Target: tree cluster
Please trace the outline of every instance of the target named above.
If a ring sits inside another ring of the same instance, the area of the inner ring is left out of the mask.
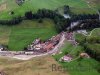
[[[29,11],[25,12],[25,16],[24,17],[20,17],[14,18],[11,20],[0,20],[0,24],[5,25],[14,25],[19,23],[23,20],[27,20],[25,19],[29,20],[36,19],[40,22],[38,23],[42,23],[44,21],[41,19],[46,18],[48,18],[53,20],[55,24],[55,26],[58,32],[65,31],[66,31],[68,27],[70,27],[72,22],[79,21],[80,21],[80,24],[79,24],[72,29],[68,29],[70,30],[74,31],[72,30],[83,29],[88,29],[100,27],[99,15],[97,14],[81,14],[79,15],[71,14],[71,18],[69,19],[68,17],[67,19],[63,16],[55,11],[47,9],[39,9],[36,13],[32,13],[32,11]],[[69,14],[70,13],[70,9],[68,5],[67,7],[65,4],[64,8],[64,12],[65,14]]]
[[[3,25],[15,25],[20,23],[20,21],[21,23],[23,19],[21,18],[23,17],[16,17],[18,18],[14,18],[10,20],[0,20],[0,24]]]
[[[85,29],[90,29],[99,28],[100,26],[100,21],[97,19],[90,19],[86,20],[81,20],[79,24],[76,26],[75,26],[71,29],[72,31],[76,30]]]
[[[70,14],[70,7],[68,5],[64,5],[64,14]]]
[[[75,15],[76,14],[72,15],[71,21],[74,22],[79,20],[83,20],[94,19],[99,19],[99,15],[97,14],[83,14]]]
[[[39,22],[41,22],[41,19],[46,18],[52,19],[54,21],[55,25],[56,28],[58,32],[65,31],[68,26],[70,26],[70,22],[71,24],[70,19],[66,19],[61,15],[52,10],[44,9],[40,9],[36,12],[38,13],[32,14],[32,11],[26,12],[25,15],[26,19],[39,19]]]
[[[99,49],[95,50],[91,48],[87,45],[89,45],[89,43],[86,43],[84,47],[86,52],[92,57],[97,60],[100,61],[100,53]],[[95,44],[93,45],[95,46]],[[95,49],[96,49],[97,48],[95,48]]]

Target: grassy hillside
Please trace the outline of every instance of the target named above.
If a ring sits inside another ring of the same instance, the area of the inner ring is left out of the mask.
[[[20,15],[23,16],[26,11],[33,10],[31,11],[35,12],[39,9],[45,8],[55,10],[55,9],[63,6],[64,5],[70,5],[68,6],[73,7],[75,8],[71,10],[74,12],[74,10],[77,14],[77,12],[80,13],[84,13],[82,12],[80,11],[84,11],[86,12],[85,13],[89,13],[89,11],[92,11],[92,13],[96,13],[90,9],[85,11],[86,10],[84,9],[89,8],[87,4],[84,0],[38,0],[40,1],[36,0],[27,0],[20,6],[14,1],[16,0],[0,0],[0,7],[2,7],[2,9],[0,9],[1,13],[0,11],[0,19],[9,19],[16,16]],[[10,11],[14,11],[16,13],[14,15],[10,15],[9,13]]]
[[[94,29],[91,31],[90,31],[88,36],[83,36],[85,35],[79,34],[77,32],[76,37],[77,42],[78,42],[83,45],[86,44],[86,47],[91,50],[96,51],[98,53],[100,53],[100,28],[96,28]]]
[[[84,50],[83,46],[79,45],[77,47],[73,46],[71,45],[73,44],[71,44],[67,41],[64,46],[60,49],[62,52],[62,54],[60,54],[54,55],[55,60],[57,60],[59,64],[60,63],[66,71],[67,68],[67,72],[68,71],[70,75],[99,75],[100,74],[97,70],[97,67],[100,66],[99,64],[100,63],[95,60],[96,59],[88,58],[84,58],[80,60],[81,59],[77,59],[80,53],[83,52],[84,52]],[[73,55],[73,61],[69,62],[59,62],[59,59],[67,53],[70,54],[72,57]],[[77,37],[75,38],[79,39],[82,37],[78,38]]]
[[[87,37],[87,42],[88,40],[87,47],[88,48],[91,50],[95,51],[100,54],[100,28],[97,28],[93,30],[90,36]]]
[[[18,25],[14,26],[8,26],[10,27],[6,26],[0,26],[0,32],[1,30],[0,35],[0,44],[3,44],[8,45],[10,50],[22,50],[23,48],[28,46],[28,44],[29,44],[37,38],[41,38],[43,40],[49,39],[51,36],[56,35],[57,31],[56,33],[55,24],[53,23],[54,22],[48,19],[44,19],[43,22],[44,23],[37,23],[39,22],[35,20],[31,21],[28,20],[24,21]]]
[[[89,8],[83,8],[85,9],[81,8],[77,8],[73,7],[71,8],[71,12],[72,12],[76,14],[93,14],[98,13],[96,11]]]
[[[100,28],[95,28],[92,32],[91,36],[98,36],[100,39]]]
[[[0,24],[0,44],[4,44],[7,45],[9,41],[9,37],[11,30],[11,28],[7,26],[1,26]]]

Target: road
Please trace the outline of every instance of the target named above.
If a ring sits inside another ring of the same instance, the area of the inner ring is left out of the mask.
[[[61,46],[63,45],[65,38],[65,34],[63,32],[60,40],[60,41],[57,46],[54,46],[56,47],[52,50],[46,53],[38,55],[24,55],[26,54],[22,55],[23,54],[18,55],[14,55],[10,54],[12,55],[8,54],[5,53],[5,56],[2,57],[5,57],[14,58],[22,60],[28,60],[35,57],[39,57],[49,55],[56,54]],[[9,52],[8,51],[8,53],[9,53]],[[1,54],[1,56],[2,56],[2,55]]]

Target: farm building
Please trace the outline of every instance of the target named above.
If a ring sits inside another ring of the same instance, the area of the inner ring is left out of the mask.
[[[0,51],[3,51],[4,50],[4,46],[0,45]]]
[[[72,61],[72,57],[70,55],[66,55],[62,57],[61,57],[59,61],[63,62],[61,61],[65,62],[69,62]]]
[[[18,5],[22,5],[23,4],[25,0],[16,0],[16,2]]]
[[[4,51],[8,49],[3,45],[0,45],[0,51]]]

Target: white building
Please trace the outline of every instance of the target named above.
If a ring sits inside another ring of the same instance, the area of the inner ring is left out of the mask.
[[[86,30],[77,30],[77,33],[84,34],[82,35],[87,35],[88,34]]]

